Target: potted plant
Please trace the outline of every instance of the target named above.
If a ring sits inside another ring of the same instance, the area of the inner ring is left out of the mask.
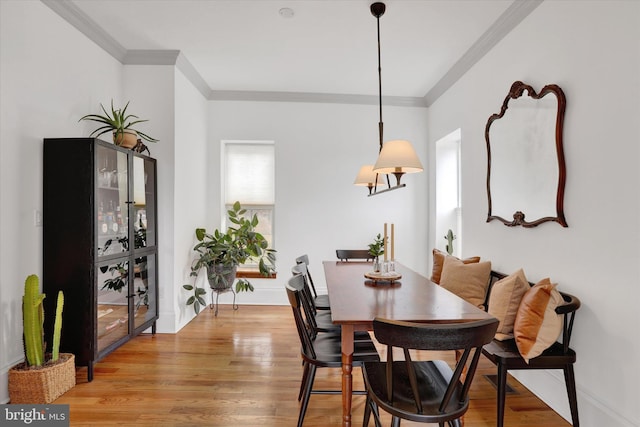
[[[37,275],[29,275],[25,282],[22,310],[23,318],[25,361],[11,368],[8,375],[8,386],[11,404],[23,403],[36,404],[44,404],[52,402],[64,393],[75,386],[75,358],[73,354],[67,353],[59,353],[62,323],[62,315],[64,300],[62,291],[58,292],[52,343],[52,353],[45,353],[44,326],[44,310],[42,305],[45,295],[39,293],[39,281]]]
[[[382,269],[380,267],[379,256],[384,255],[384,238],[380,235],[382,234],[378,234],[374,239],[373,243],[369,243],[369,254],[374,257],[374,261],[373,268],[374,272],[378,272]]]
[[[148,121],[140,119],[136,115],[130,114],[127,115],[128,102],[123,109],[114,109],[113,100],[111,102],[111,113],[108,112],[101,103],[100,106],[105,115],[89,114],[84,116],[78,121],[86,120],[93,121],[103,124],[89,135],[92,136],[99,136],[110,131],[113,135],[113,140],[114,144],[126,148],[133,148],[139,144],[144,145],[138,141],[138,136],[142,139],[151,142],[159,141],[134,128],[133,126],[140,123]],[[136,151],[143,151],[146,147]]]
[[[243,265],[250,260],[257,263],[261,275],[267,277],[275,272],[275,250],[268,248],[268,243],[264,237],[254,230],[259,222],[256,215],[249,219],[244,217],[246,210],[242,208],[240,202],[235,202],[232,208],[227,211],[229,220],[232,224],[225,233],[217,229],[212,233],[207,233],[204,228],[197,228],[195,231],[198,242],[193,249],[198,255],[191,267],[190,276],[196,277],[201,269],[206,268],[208,281],[212,290],[219,292],[231,288],[239,265]],[[182,288],[195,293],[186,301],[187,306],[193,304],[195,313],[199,313],[200,307],[207,305],[202,296],[206,293],[205,289],[186,283]],[[236,284],[236,292],[247,291],[253,291],[254,287],[247,279],[241,278]]]

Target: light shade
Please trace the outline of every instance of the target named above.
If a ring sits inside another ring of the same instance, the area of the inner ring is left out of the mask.
[[[405,140],[395,140],[384,143],[376,163],[373,168],[373,172],[381,174],[396,173],[411,173],[423,171],[423,167],[417,155],[410,142]]]
[[[373,170],[373,165],[365,165],[360,168],[360,170],[354,182],[354,185],[360,185],[370,187],[385,185],[383,174],[377,174],[377,183],[376,180],[376,174]]]

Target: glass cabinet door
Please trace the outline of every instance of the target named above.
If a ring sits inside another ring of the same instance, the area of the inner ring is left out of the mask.
[[[97,267],[97,309],[96,313],[97,319],[97,348],[98,352],[129,334],[129,262],[124,260],[118,262],[114,262],[110,264]]]
[[[95,202],[98,246],[97,253],[99,257],[121,253],[129,250],[128,206],[127,202],[128,196],[127,153],[97,145],[96,156],[96,177],[97,181]]]
[[[133,159],[133,198],[134,218],[135,249],[156,245],[156,237],[155,233],[156,225],[155,198],[155,163],[150,159],[135,156]]]
[[[138,328],[141,325],[156,316],[156,300],[157,296],[155,291],[156,287],[156,256],[154,254],[135,258],[134,271],[134,291],[133,295],[134,311],[134,328]]]

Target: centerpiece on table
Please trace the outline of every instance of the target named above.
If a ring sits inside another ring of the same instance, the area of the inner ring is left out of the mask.
[[[374,257],[373,267],[373,271],[377,273],[381,271],[381,265],[379,257],[384,254],[384,239],[379,232],[373,242],[368,245],[369,249],[369,254]]]

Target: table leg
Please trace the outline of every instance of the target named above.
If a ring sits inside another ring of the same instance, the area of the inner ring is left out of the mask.
[[[353,325],[343,324],[341,328],[342,364],[342,392],[343,414],[343,427],[351,427],[352,388],[353,389],[352,367],[354,346],[354,329]]]

